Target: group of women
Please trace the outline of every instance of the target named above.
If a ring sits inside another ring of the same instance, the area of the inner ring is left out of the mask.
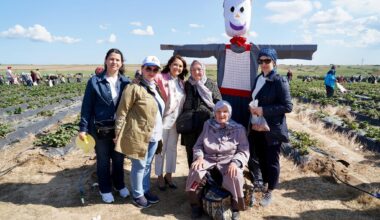
[[[188,111],[196,112],[197,122],[202,125],[193,132],[181,135],[181,143],[186,146],[189,174],[186,184],[192,210],[192,217],[200,217],[202,212],[200,198],[197,193],[207,172],[211,169],[216,169],[223,177],[222,186],[232,194],[232,203],[233,219],[238,219],[239,210],[244,210],[243,189],[244,182],[243,170],[253,155],[258,158],[264,182],[268,185],[263,193],[262,206],[268,205],[272,198],[272,191],[278,182],[279,172],[279,151],[281,143],[287,140],[287,131],[285,113],[290,112],[292,108],[287,81],[282,79],[276,72],[277,53],[272,49],[264,49],[260,51],[258,62],[261,66],[262,73],[258,76],[252,92],[252,100],[258,100],[258,105],[247,107],[246,111],[250,111],[253,116],[265,118],[269,130],[258,129],[252,121],[248,130],[243,126],[230,119],[233,112],[230,103],[223,101],[216,83],[207,77],[205,65],[195,59],[190,66],[190,76],[185,80],[188,73],[186,61],[179,55],[172,56],[161,71],[159,58],[150,55],[144,59],[141,66],[140,77],[132,82],[124,75],[124,55],[117,49],[111,49],[107,52],[104,62],[104,71],[94,76],[88,81],[82,105],[79,137],[84,140],[88,132],[96,139],[97,173],[101,198],[106,204],[114,201],[112,185],[122,198],[132,195],[133,202],[137,207],[146,208],[159,202],[159,197],[151,192],[150,181],[152,161],[155,157],[155,171],[158,188],[163,191],[168,187],[176,190],[177,186],[172,177],[176,170],[178,133],[176,127],[176,122],[181,113]],[[132,163],[130,178],[131,192],[126,187],[124,181],[123,163],[125,155]]]

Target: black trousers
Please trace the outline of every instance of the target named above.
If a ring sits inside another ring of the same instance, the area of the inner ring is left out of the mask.
[[[280,156],[281,143],[274,145],[268,145],[267,141],[266,141],[264,132],[259,132],[251,130],[249,136],[248,136],[250,144],[250,151],[255,153],[258,160],[260,169],[262,174],[262,178],[264,183],[268,183],[268,190],[272,190],[276,188],[278,184],[280,171],[279,154]]]
[[[326,93],[327,97],[332,97],[334,94],[334,88],[330,87],[331,86],[326,86]]]

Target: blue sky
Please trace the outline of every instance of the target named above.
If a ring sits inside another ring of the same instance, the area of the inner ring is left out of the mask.
[[[167,0],[63,0],[57,1],[35,0],[3,0],[1,4],[0,23],[0,63],[5,64],[102,64],[107,49],[117,47],[124,53],[127,64],[139,64],[146,55],[157,55],[162,63],[166,63],[172,52],[160,50],[160,44],[193,44],[226,43],[229,39],[225,36],[222,0],[193,0],[189,1]],[[380,64],[380,0],[322,0],[318,1],[302,0],[276,1],[253,0],[250,41],[259,44],[303,44],[307,43],[318,44],[318,50],[311,61],[291,60],[281,60],[280,63],[291,64]],[[217,62],[213,58],[204,61],[210,63]]]

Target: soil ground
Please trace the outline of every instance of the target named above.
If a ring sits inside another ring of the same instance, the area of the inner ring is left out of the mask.
[[[91,185],[96,182],[94,153],[85,154],[79,149],[75,149],[63,157],[52,158],[45,156],[43,149],[34,147],[33,142],[34,137],[31,136],[0,152],[0,171],[10,170],[6,173],[0,173],[0,219],[95,219],[99,217],[104,220],[109,219],[190,219],[190,210],[184,190],[184,186],[188,171],[184,146],[178,145],[178,152],[177,171],[174,176],[174,180],[180,188],[176,190],[159,191],[156,186],[156,176],[152,175],[152,189],[162,199],[159,203],[147,209],[138,209],[132,203],[130,198],[122,199],[114,194],[117,201],[113,204],[103,204],[98,193],[98,189]],[[336,157],[343,159],[350,163],[349,167],[339,166],[333,160],[312,152],[312,158],[308,166],[302,168],[297,166],[289,159],[281,156],[281,171],[279,188],[274,193],[274,202],[266,208],[255,206],[241,213],[241,219],[376,219],[380,214],[380,201],[368,196],[345,185],[333,178],[330,171],[335,169],[339,175],[343,173],[345,180],[354,181],[355,185],[367,190],[380,189],[379,156],[361,151],[356,151],[341,145],[339,139],[330,139],[328,142],[330,147],[325,149]],[[320,140],[326,140],[326,130],[314,130],[312,123],[304,123],[294,114],[289,114],[288,119],[289,128],[310,132]],[[130,162],[126,159],[125,172],[125,181],[129,186],[129,178]],[[85,205],[81,204],[79,189],[82,185],[85,191]],[[209,219],[206,215],[201,219]]]

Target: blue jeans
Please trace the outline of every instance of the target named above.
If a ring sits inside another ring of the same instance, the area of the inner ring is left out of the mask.
[[[156,151],[158,144],[158,142],[149,142],[148,149],[144,159],[145,160],[131,159],[132,163],[130,178],[131,184],[131,192],[133,197],[136,198],[140,198],[138,197],[144,196],[144,193],[148,192],[150,188],[150,181],[151,167],[152,161]]]
[[[124,171],[123,167],[124,159],[124,155],[114,150],[115,146],[113,140],[102,140],[96,139],[96,143],[95,150],[97,158],[97,172],[99,187],[101,193],[108,193],[112,192],[112,182],[117,191],[125,187],[124,178]],[[112,162],[112,170],[111,167],[111,160]]]

